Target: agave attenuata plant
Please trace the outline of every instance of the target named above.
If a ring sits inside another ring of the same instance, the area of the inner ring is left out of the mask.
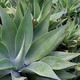
[[[62,26],[58,28],[51,31],[48,31],[49,26],[50,14],[51,13],[50,10],[51,9],[50,6],[52,2],[48,0],[48,2],[46,3],[41,11],[41,16],[43,16],[39,23],[35,26],[33,31],[32,17],[31,12],[29,7],[25,8],[24,7],[25,11],[26,12],[22,11],[24,12],[23,14],[20,7],[20,3],[18,3],[17,8],[16,15],[13,21],[8,14],[4,11],[2,7],[0,7],[0,14],[2,22],[2,25],[0,25],[1,32],[0,50],[0,80],[25,80],[30,76],[32,77],[32,74],[35,74],[36,77],[34,80],[35,80],[39,79],[39,78],[36,78],[37,77],[41,77],[40,80],[45,79],[44,77],[46,77],[46,79],[52,80],[56,79],[57,80],[66,80],[70,78],[74,78],[76,76],[67,72],[66,72],[65,68],[66,68],[77,65],[76,63],[68,62],[72,59],[80,55],[79,53],[71,53],[73,54],[62,52],[54,52],[54,51],[57,47],[63,40],[65,37],[66,32],[65,31],[66,26]],[[39,5],[37,0],[34,0],[34,9],[39,8]],[[37,14],[35,9],[34,12],[35,19],[38,18],[39,14],[38,12]],[[47,14],[46,16],[45,13],[46,12],[49,11]],[[49,4],[48,5],[48,6],[45,5]],[[36,6],[37,4],[37,8]],[[18,12],[19,10],[19,14]],[[67,78],[66,76],[67,74]],[[64,77],[65,75],[65,79]],[[28,75],[29,73],[29,76]]]

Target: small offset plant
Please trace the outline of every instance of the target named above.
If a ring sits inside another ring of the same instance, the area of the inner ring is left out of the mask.
[[[11,2],[10,0],[0,0],[0,6],[3,7],[6,12],[12,17],[14,17],[15,11],[15,7]],[[1,19],[0,18],[0,20],[1,20]]]
[[[44,1],[43,7],[42,8],[40,12],[40,9],[39,4],[37,0],[34,0],[34,17],[32,14],[29,7],[27,7],[27,8],[23,6],[24,3],[19,1],[17,5],[16,15],[15,16],[13,21],[8,14],[4,11],[2,7],[0,7],[0,15],[2,23],[2,25],[0,25],[0,39],[1,37],[0,46],[0,80],[38,80],[67,80],[76,77],[72,72],[72,74],[66,71],[68,70],[68,69],[76,66],[78,64],[69,61],[80,55],[79,53],[71,53],[71,54],[67,52],[54,51],[58,46],[64,39],[66,34],[65,30],[66,28],[66,26],[60,26],[59,28],[49,31],[49,24],[51,12],[51,7],[52,1],[50,0]],[[36,20],[38,21],[37,24],[33,24],[37,21]]]
[[[72,17],[72,16],[75,17],[75,14],[77,13],[77,10],[80,7],[80,0],[56,0],[54,8],[57,8],[55,9],[56,10],[56,12],[62,12],[63,15],[65,10],[65,16],[71,16]],[[53,3],[54,3],[54,0],[53,0]],[[63,11],[63,12],[62,11]]]
[[[52,9],[53,9],[52,14],[50,20],[55,21],[53,22],[58,22],[59,24],[59,20],[60,21],[67,18],[68,20],[69,16],[72,20],[75,18],[77,24],[78,23],[79,25],[80,21],[80,16],[79,18],[80,10],[80,0],[53,0],[53,4]]]

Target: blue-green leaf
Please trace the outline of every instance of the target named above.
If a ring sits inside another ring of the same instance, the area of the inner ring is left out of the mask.
[[[12,80],[25,80],[27,78],[25,77],[21,77],[19,73],[15,71],[13,71],[11,72]]]
[[[19,53],[18,54],[15,60],[14,65],[17,66],[18,70],[19,69],[24,65],[25,53],[25,37],[24,35],[22,46]]]
[[[61,71],[55,71],[55,73],[59,76],[61,80],[66,80],[70,79],[71,80],[71,79],[76,77],[76,75],[70,73],[63,70],[59,70]]]
[[[0,78],[4,77],[6,75],[10,73],[10,71],[8,70],[1,70],[0,73]],[[1,80],[2,80],[3,79],[1,79]]]
[[[0,7],[0,14],[2,22],[3,29],[2,32],[2,41],[6,44],[9,49],[11,58],[14,59],[15,47],[15,39],[16,31],[16,27],[12,20],[6,12]]]
[[[34,41],[29,50],[26,56],[26,58],[25,63],[28,64],[34,61],[38,60],[43,57],[50,53],[51,51],[56,49],[56,48],[63,40],[65,36],[64,32],[65,28],[65,27],[65,26],[58,29],[56,29],[52,31],[48,32],[42,36],[38,38],[38,39]]]
[[[59,58],[63,60],[68,60],[68,61],[73,59],[74,58],[78,56],[80,56],[80,53],[73,53],[67,52],[55,51],[56,52],[52,52],[48,55],[50,56],[54,56]]]
[[[43,62],[39,62],[41,61],[37,62],[34,62],[32,63],[28,66],[22,69],[21,72],[25,72],[28,73],[28,71],[33,72],[31,73],[35,73],[41,76],[47,77],[59,80],[61,80],[54,72],[49,65]]]
[[[51,10],[52,0],[45,0],[43,4],[42,11],[41,10],[42,18],[43,20],[48,14]]]
[[[78,65],[76,63],[72,63],[58,58],[54,56],[46,56],[48,57],[44,57],[44,58],[40,60],[43,62],[48,63],[46,64],[50,65],[50,67],[54,70],[59,70],[67,68],[73,66]]]
[[[35,39],[44,34],[47,32],[48,32],[49,25],[50,13],[37,25],[36,26],[34,29],[34,39]]]
[[[16,47],[16,55],[15,53],[16,57],[19,52],[21,48],[24,37],[24,33],[25,35],[25,52],[24,50],[25,54],[26,54],[28,50],[29,49],[32,42],[33,34],[33,29],[31,15],[30,10],[28,9],[21,23],[20,24],[20,25],[17,32],[16,39],[16,45],[15,43]]]
[[[0,60],[8,58],[6,59],[10,59],[10,56],[9,51],[5,44],[1,42],[0,43]]]
[[[16,25],[17,29],[18,28],[23,17],[20,7],[20,1],[18,0],[18,2],[16,12],[14,19],[14,21]]]
[[[13,68],[11,61],[8,59],[3,59],[5,60],[0,60],[0,70],[5,70],[15,68],[14,66]]]
[[[40,12],[40,7],[38,1],[39,0],[34,0],[34,17],[36,20],[39,16]]]
[[[57,19],[61,18],[61,16],[66,12],[62,11],[61,12],[55,13],[50,16],[50,20],[57,22]]]

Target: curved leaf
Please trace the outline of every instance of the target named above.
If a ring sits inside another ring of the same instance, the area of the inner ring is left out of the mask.
[[[0,78],[4,77],[5,76],[11,72],[8,70],[1,70],[0,73]],[[1,78],[1,80],[2,80],[2,79]]]
[[[25,35],[25,55],[27,53],[28,49],[29,49],[32,42],[33,35],[33,31],[32,22],[30,10],[28,8],[28,10],[25,15],[19,27],[16,37],[16,45],[15,43],[16,47],[16,55],[15,53],[16,57],[19,52],[21,48],[24,37],[24,33]]]
[[[51,9],[52,1],[53,0],[45,0],[43,4],[42,11],[42,19],[43,19],[47,16]]]
[[[39,0],[34,0],[34,17],[36,20],[39,16],[40,12],[40,7],[38,1]]]
[[[67,68],[73,66],[78,65],[76,63],[72,63],[64,60],[62,60],[54,56],[46,56],[48,57],[44,57],[44,58],[40,60],[43,62],[48,63],[46,64],[50,65],[50,67],[54,70],[59,70]]]
[[[28,8],[25,0],[21,0],[20,2],[21,2],[20,6],[22,14],[23,14],[23,17],[25,15],[26,11]]]
[[[0,60],[3,59],[7,59],[5,58],[9,59],[10,57],[10,55],[8,49],[4,43],[0,42]]]
[[[13,76],[12,75],[12,80],[25,80],[26,78],[25,77],[21,77],[17,78]]]
[[[40,36],[46,33],[47,31],[48,33],[49,24],[50,14],[52,13],[50,13],[37,25],[36,26],[34,29],[34,40]]]
[[[0,7],[0,14],[2,22],[3,29],[2,32],[2,39],[5,44],[7,44],[7,48],[8,47],[10,51],[10,55],[12,59],[14,59],[15,47],[15,40],[16,30],[16,26],[15,25],[7,13]]]
[[[61,71],[55,71],[55,73],[59,76],[61,80],[66,80],[71,79],[76,77],[76,75],[70,73],[63,70],[59,70]]]
[[[53,50],[61,43],[65,36],[65,34],[63,35],[65,29],[64,28],[66,27],[62,27],[58,29],[56,29],[47,33],[40,37],[35,41],[34,42],[30,48],[26,56],[26,58],[25,63],[28,64],[34,61],[38,60],[43,57],[47,55],[48,54]]]
[[[51,56],[55,56],[63,60],[71,60],[76,57],[80,55],[80,53],[71,53],[65,52],[55,51],[57,52],[52,52],[48,55]]]
[[[19,75],[20,74],[14,71],[12,71],[11,76],[12,76],[12,80],[25,80],[26,78],[27,77],[22,77]]]
[[[30,71],[37,74],[41,76],[47,77],[55,79],[60,80],[58,77],[50,67],[50,66],[43,62],[34,62],[32,63],[28,66],[22,69],[21,72],[26,72]]]
[[[17,66],[18,69],[22,67],[24,64],[25,54],[24,50],[25,52],[25,42],[24,44],[25,40],[25,35],[24,37],[21,49],[20,50],[20,51],[15,59],[14,65]]]
[[[61,80],[66,80],[71,79],[77,77],[75,75],[70,73],[63,70],[59,70],[55,71],[55,72]],[[29,80],[55,80],[53,79],[46,78],[39,76],[34,76]]]
[[[18,28],[23,17],[20,7],[20,1],[18,0],[18,2],[16,12],[14,19],[14,21],[16,25],[17,29]]]
[[[51,15],[50,18],[50,20],[55,21],[56,23],[57,19],[58,19],[66,12],[62,11]]]
[[[0,60],[0,70],[5,70],[15,68],[14,66],[13,68],[11,61],[7,59],[3,59],[5,60]]]

